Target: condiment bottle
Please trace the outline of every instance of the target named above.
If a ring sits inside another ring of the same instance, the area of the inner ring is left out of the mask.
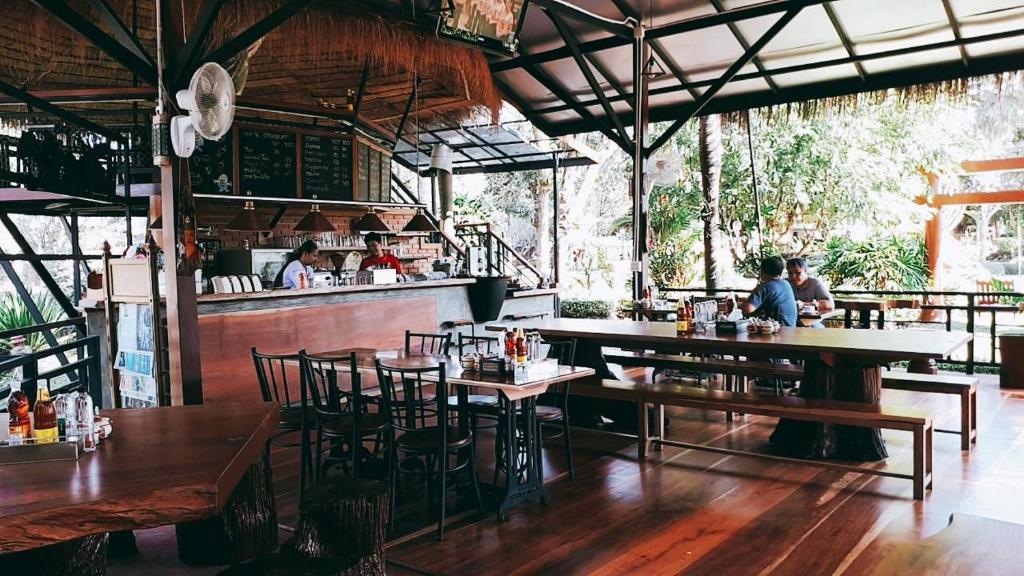
[[[517,363],[523,364],[527,362],[528,358],[528,351],[526,341],[525,334],[522,328],[519,328],[517,333],[515,342],[516,348],[516,359]]]
[[[21,382],[19,378],[11,382],[11,391],[8,398],[7,405],[9,417],[9,434],[8,441],[10,445],[18,445],[23,444],[25,440],[31,437],[31,424],[29,416],[29,402],[27,396],[21,389]]]
[[[505,335],[505,356],[510,362],[515,360],[516,354],[516,340],[515,333],[511,329],[507,329]]]
[[[677,336],[689,332],[689,320],[687,316],[687,310],[685,300],[681,299],[678,301],[677,312]]]
[[[35,404],[33,413],[35,426],[34,435],[37,443],[41,444],[57,442],[59,437],[58,430],[56,410],[50,397],[47,380],[38,380],[37,397]]]
[[[82,439],[83,450],[86,452],[91,452],[96,450],[97,440],[94,430],[93,411],[93,405],[91,397],[85,391],[80,391],[75,400],[76,410],[77,427],[78,433]]]

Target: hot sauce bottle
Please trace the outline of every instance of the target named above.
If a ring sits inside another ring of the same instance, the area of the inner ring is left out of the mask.
[[[520,364],[525,364],[528,359],[528,350],[526,342],[525,334],[522,328],[518,330],[515,341],[516,353],[516,362]]]

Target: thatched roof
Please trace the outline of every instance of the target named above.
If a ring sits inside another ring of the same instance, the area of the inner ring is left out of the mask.
[[[414,72],[420,78],[418,106],[423,123],[447,123],[481,110],[497,112],[501,100],[489,73],[486,57],[478,50],[437,40],[429,31],[397,18],[374,13],[361,4],[340,0],[318,0],[266,36],[253,52],[242,97],[328,109],[344,109],[351,91],[357,91],[366,64],[369,75],[359,116],[394,132],[410,98]],[[0,27],[0,79],[32,91],[87,88],[130,87],[134,83],[130,72],[30,0],[4,0],[4,20]],[[217,47],[283,4],[282,0],[227,0],[211,31],[211,47]],[[155,58],[156,52],[153,0],[107,0],[130,28],[134,27],[143,47]],[[89,1],[69,0],[69,5],[103,28],[103,20]],[[180,0],[187,31],[191,29],[203,0]]]

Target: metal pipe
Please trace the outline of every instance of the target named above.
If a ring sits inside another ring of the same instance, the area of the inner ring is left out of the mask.
[[[647,136],[647,92],[646,79],[643,73],[645,62],[645,30],[641,23],[634,29],[633,52],[633,81],[635,98],[634,109],[634,125],[632,157],[633,163],[631,189],[632,198],[633,258],[632,264],[633,280],[633,300],[640,300],[647,278],[647,221],[645,191],[645,168],[646,160],[645,151]]]
[[[558,175],[559,160],[558,151],[552,153],[552,182],[553,210],[552,221],[553,219],[553,228],[552,233],[553,237],[552,274],[552,280],[555,285],[558,285],[560,277],[559,230],[559,215],[560,209]]]

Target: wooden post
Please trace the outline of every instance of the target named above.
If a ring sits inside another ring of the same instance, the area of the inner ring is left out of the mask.
[[[170,163],[160,166],[161,178],[162,242],[165,254],[164,273],[166,281],[165,301],[166,305],[168,364],[169,383],[172,405],[201,404],[203,400],[198,320],[194,277],[178,277],[176,272],[180,258],[177,247],[178,243],[180,206],[179,197],[182,161],[174,158]],[[180,52],[185,25],[181,20],[180,10],[174,10],[168,2],[160,0],[159,5],[163,15],[163,50],[166,57],[165,70],[175,70],[174,56]],[[167,110],[173,109],[170,102],[164,102]]]

